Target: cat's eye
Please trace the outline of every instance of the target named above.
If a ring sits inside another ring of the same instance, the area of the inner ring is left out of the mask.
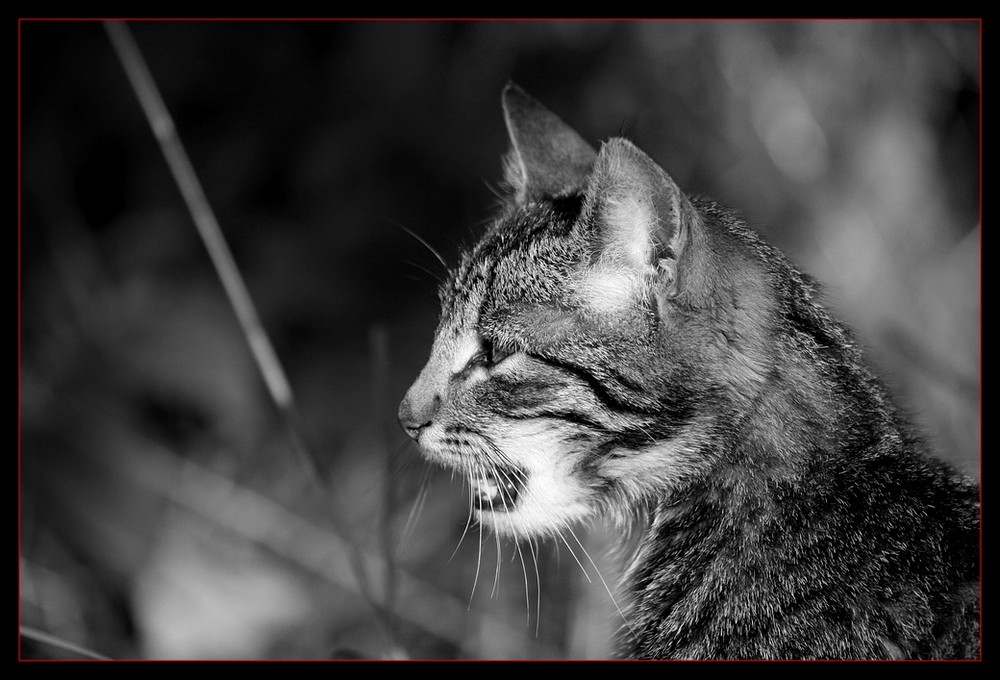
[[[481,350],[474,356],[471,362],[486,367],[491,367],[500,363],[508,357],[514,354],[514,350],[503,346],[487,338],[481,338]]]
[[[489,343],[487,358],[491,365],[496,365],[514,353],[512,349],[502,347],[494,343]]]

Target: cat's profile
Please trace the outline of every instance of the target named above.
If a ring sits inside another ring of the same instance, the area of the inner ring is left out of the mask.
[[[485,235],[466,253],[441,290],[442,312],[429,360],[399,406],[399,420],[427,458],[465,474],[475,495],[477,518],[499,532],[520,537],[555,534],[577,521],[603,516],[639,535],[624,578],[629,601],[620,647],[623,657],[640,658],[979,658],[979,487],[929,455],[865,364],[849,332],[819,304],[816,285],[743,223],[711,202],[687,197],[656,163],[626,139],[613,138],[595,150],[553,113],[511,83],[502,96],[511,145],[505,168],[511,195]]]

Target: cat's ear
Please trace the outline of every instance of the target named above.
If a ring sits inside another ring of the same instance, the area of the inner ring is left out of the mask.
[[[614,138],[602,145],[586,190],[581,218],[596,240],[595,258],[605,265],[636,273],[653,273],[673,281],[676,277],[677,262],[688,239],[691,226],[696,219],[696,212],[672,178],[647,155],[626,139]]]
[[[511,143],[511,149],[506,159],[506,180],[514,189],[517,202],[524,203],[543,198],[559,197],[582,191],[585,187],[596,157],[594,149],[576,132],[551,111],[512,82],[507,84],[502,95],[503,112]]]

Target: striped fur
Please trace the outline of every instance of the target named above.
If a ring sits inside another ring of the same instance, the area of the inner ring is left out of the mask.
[[[869,372],[849,331],[819,304],[817,286],[745,225],[709,201],[688,199],[651,159],[624,139],[612,139],[596,152],[557,117],[512,85],[503,97],[512,150],[506,164],[512,197],[484,236],[464,256],[441,291],[442,315],[428,362],[400,405],[400,421],[428,459],[464,472],[482,490],[479,521],[518,537],[554,535],[582,519],[607,518],[639,534],[625,577],[630,600],[621,647],[624,656],[643,658],[963,658],[978,657],[978,488],[927,454],[876,378]]]

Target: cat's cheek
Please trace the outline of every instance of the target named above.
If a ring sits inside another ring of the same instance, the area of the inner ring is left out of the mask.
[[[586,518],[594,513],[593,491],[578,474],[576,458],[558,428],[539,424],[523,424],[498,439],[498,444],[508,458],[526,472],[526,479],[514,508],[503,512],[483,512],[481,520],[493,526],[497,531],[522,537],[557,533],[575,522]]]
[[[705,474],[711,463],[700,451],[702,439],[697,428],[691,424],[677,438],[635,450],[615,450],[600,466],[599,475],[634,498],[654,497],[666,490],[680,488],[693,479]]]

